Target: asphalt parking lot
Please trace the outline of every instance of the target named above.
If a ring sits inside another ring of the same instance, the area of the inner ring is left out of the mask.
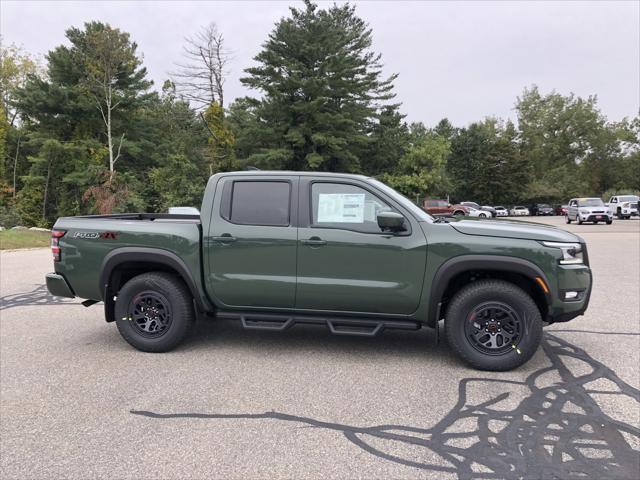
[[[233,321],[201,322],[186,346],[167,354],[144,354],[133,349],[121,339],[114,325],[103,322],[101,305],[85,308],[76,300],[63,302],[47,295],[42,276],[53,269],[48,249],[0,253],[0,477],[4,479],[51,478],[378,478],[640,478],[640,220],[616,221],[611,225],[565,225],[559,216],[536,220],[573,230],[587,240],[594,281],[591,305],[585,316],[547,328],[543,345],[530,362],[518,370],[505,373],[478,372],[465,367],[448,350],[445,342],[436,345],[435,331],[389,332],[377,338],[334,337],[321,327],[297,327],[284,333],[245,331]]]

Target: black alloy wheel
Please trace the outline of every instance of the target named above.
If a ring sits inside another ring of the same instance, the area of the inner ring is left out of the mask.
[[[151,338],[156,338],[161,336],[166,333],[172,322],[172,315],[170,303],[165,296],[160,293],[152,291],[143,291],[132,299],[129,305],[128,312],[130,321],[137,333],[144,337]]]
[[[523,325],[519,315],[514,309],[502,302],[488,302],[476,306],[469,314],[465,322],[465,333],[471,345],[481,353],[489,355],[501,355],[509,351],[517,346],[523,334]]]

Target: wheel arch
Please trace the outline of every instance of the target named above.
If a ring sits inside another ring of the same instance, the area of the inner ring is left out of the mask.
[[[113,298],[124,284],[133,277],[144,273],[155,271],[162,271],[174,274],[184,282],[190,292],[199,311],[204,312],[209,310],[200,295],[199,290],[189,269],[183,260],[174,253],[163,249],[142,247],[124,247],[113,250],[106,255],[102,263],[99,281],[99,286],[105,308],[105,318],[107,322],[115,321],[115,302]]]
[[[529,288],[532,297],[540,310],[543,319],[547,317],[548,307],[552,300],[550,294],[545,292],[536,279],[540,278],[548,288],[549,283],[545,274],[538,266],[527,260],[515,257],[492,255],[461,255],[444,262],[438,269],[433,279],[429,297],[428,312],[426,324],[432,327],[436,325],[437,321],[443,318],[449,300],[460,288],[477,279],[488,278],[504,279],[525,289]]]

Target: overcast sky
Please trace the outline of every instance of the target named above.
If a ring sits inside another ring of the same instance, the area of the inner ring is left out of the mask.
[[[400,73],[395,88],[408,119],[432,125],[446,115],[458,127],[488,116],[514,118],[513,103],[525,86],[536,84],[545,92],[555,89],[564,95],[573,92],[581,96],[597,94],[601,110],[612,121],[637,115],[640,105],[640,1],[622,2],[494,2],[488,3],[474,2],[358,1],[357,13],[373,27],[374,49],[382,54],[386,73]],[[201,25],[215,21],[235,54],[224,97],[228,100],[251,93],[238,82],[278,19],[287,15],[289,5],[302,5],[298,2],[250,1],[225,2],[185,1],[99,1],[86,2],[3,0],[0,6],[0,27],[4,44],[15,43],[30,52],[42,55],[65,41],[64,32],[69,26],[81,26],[85,21],[100,20],[127,31],[138,44],[150,76],[159,88],[180,59],[184,36],[194,34]]]

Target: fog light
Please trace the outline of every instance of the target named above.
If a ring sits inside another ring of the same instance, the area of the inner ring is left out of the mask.
[[[578,293],[580,292],[574,291],[566,291],[565,294],[565,298],[566,300],[575,299],[578,297]]]

